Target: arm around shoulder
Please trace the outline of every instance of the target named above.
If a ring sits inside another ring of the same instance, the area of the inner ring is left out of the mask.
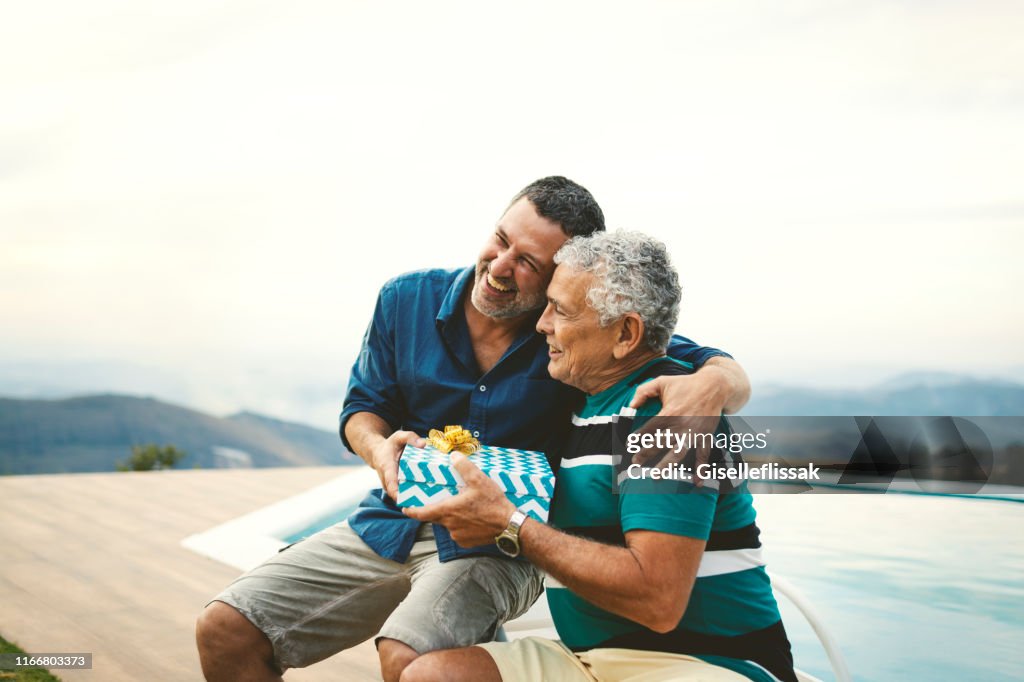
[[[739,411],[749,401],[751,394],[751,386],[748,376],[740,364],[731,358],[723,356],[716,356],[706,361],[701,371],[711,370],[719,372],[725,395],[723,410],[726,414],[733,414]]]
[[[632,403],[632,407],[638,407],[652,397],[659,397],[666,408],[661,414],[677,416],[699,416],[724,413],[731,414],[739,411],[750,399],[751,387],[745,371],[730,355],[719,349],[700,346],[687,338],[675,334],[670,340],[666,353],[669,357],[689,364],[696,368],[696,372],[688,378],[662,377],[649,383],[638,392],[639,399]]]
[[[717,417],[723,413],[731,414],[740,410],[750,398],[750,385],[746,373],[736,361],[724,356],[717,356],[707,360],[695,374],[660,376],[639,386],[630,404],[634,408],[639,408],[653,398],[659,399],[662,405],[658,415],[666,417],[691,417],[712,416]]]

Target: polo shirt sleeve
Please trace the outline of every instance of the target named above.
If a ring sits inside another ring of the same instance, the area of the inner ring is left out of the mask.
[[[393,280],[385,284],[380,291],[371,321],[364,335],[360,351],[351,371],[345,402],[339,420],[339,430],[342,441],[347,448],[352,449],[344,434],[346,421],[356,412],[370,412],[382,418],[395,430],[402,425],[402,412],[403,399],[397,376],[395,353],[395,323],[397,307],[397,282]]]
[[[666,353],[669,357],[689,364],[696,368],[700,367],[709,359],[717,356],[726,357],[732,359],[731,355],[719,349],[700,346],[693,341],[677,334],[671,337]]]
[[[687,481],[642,479],[626,479],[621,483],[619,498],[619,512],[623,533],[635,530],[648,530],[705,540],[709,538],[717,503],[717,491],[707,486],[698,487]],[[638,409],[633,431],[637,430],[652,416],[660,410],[661,404],[657,401],[650,401]]]
[[[621,488],[619,509],[623,533],[635,530],[648,530],[705,540],[709,537],[716,506],[717,492],[705,486],[699,488],[687,482],[638,480],[624,482]]]

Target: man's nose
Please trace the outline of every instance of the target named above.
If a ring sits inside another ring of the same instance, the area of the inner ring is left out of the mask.
[[[546,336],[551,334],[553,331],[550,324],[552,307],[550,303],[544,308],[544,310],[536,325],[536,330],[541,334]]]
[[[510,249],[503,249],[498,254],[491,262],[490,267],[490,271],[491,275],[497,278],[508,278],[512,276],[514,260],[510,254]]]

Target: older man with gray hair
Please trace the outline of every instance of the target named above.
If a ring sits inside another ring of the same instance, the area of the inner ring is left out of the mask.
[[[620,232],[570,239],[556,255],[557,268],[547,291],[547,306],[536,326],[548,342],[550,375],[588,394],[572,417],[572,428],[552,460],[560,463],[549,525],[525,517],[467,457],[453,454],[453,463],[467,483],[461,494],[433,506],[405,510],[412,518],[444,524],[458,544],[472,546],[497,538],[500,549],[513,556],[522,554],[548,573],[548,602],[561,641],[535,637],[431,653],[417,659],[402,673],[402,681],[443,680],[645,680],[795,680],[790,647],[763,563],[752,500],[745,483],[712,482],[699,487],[686,480],[662,481],[618,476],[613,436],[630,432],[659,411],[657,403],[638,410],[628,407],[639,385],[660,375],[689,373],[692,369],[664,355],[678,316],[681,287],[663,244],[643,234]]]

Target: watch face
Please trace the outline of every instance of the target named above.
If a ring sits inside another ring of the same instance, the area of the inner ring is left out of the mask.
[[[499,549],[506,554],[513,556],[518,555],[519,547],[511,538],[502,536],[498,538],[496,543]]]

